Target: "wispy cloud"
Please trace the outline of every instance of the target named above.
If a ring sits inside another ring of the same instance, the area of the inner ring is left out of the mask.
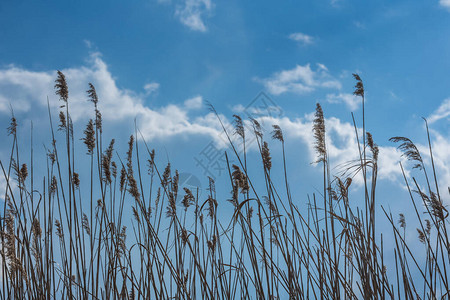
[[[361,29],[366,29],[366,27],[365,23],[364,23],[360,21],[354,21],[353,23],[356,28]]]
[[[445,99],[436,111],[431,114],[428,118],[429,123],[432,123],[444,118],[446,118],[450,116],[450,98],[446,98],[448,99]]]
[[[155,92],[159,89],[160,85],[159,83],[155,82],[151,82],[144,85],[144,89],[147,95],[149,95]]]
[[[341,89],[341,83],[329,74],[328,70],[323,64],[317,64],[316,70],[311,69],[310,63],[305,65],[306,66],[296,65],[293,69],[285,70],[274,73],[271,77],[263,79],[256,79],[257,81],[262,82],[269,93],[276,95],[289,92],[300,94],[311,92],[318,88],[328,88]]]
[[[297,32],[298,33],[293,33],[289,35],[289,39],[293,40],[302,44],[305,45],[313,44],[315,40],[313,37],[303,33]]]
[[[450,10],[450,0],[440,0],[439,3],[440,5]]]
[[[203,100],[202,96],[195,96],[197,97],[190,98],[184,101],[184,105],[188,110],[199,109],[203,106]]]
[[[204,21],[204,18],[211,14],[213,6],[211,0],[184,0],[183,3],[176,6],[175,15],[180,21],[183,24],[189,28],[194,31],[206,32],[207,28]]]
[[[351,111],[355,111],[359,106],[361,102],[359,98],[352,94],[346,93],[340,93],[338,94],[328,94],[326,97],[326,101],[330,103],[344,103]]]

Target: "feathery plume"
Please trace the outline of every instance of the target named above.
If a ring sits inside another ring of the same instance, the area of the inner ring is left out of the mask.
[[[273,125],[273,129],[274,129],[272,132],[272,138],[278,140],[282,142],[284,142],[284,139],[282,131],[279,125]]]
[[[182,201],[182,205],[185,207],[185,211],[191,204],[193,204],[195,199],[193,195],[191,190],[185,187],[184,188],[185,194]]]
[[[95,87],[94,86],[92,83],[89,83],[89,89],[85,92],[87,93],[89,98],[88,101],[93,102],[96,108],[98,102],[98,98]]]
[[[52,151],[48,150],[47,155],[47,156],[51,163],[51,165],[55,165],[54,164],[56,160],[56,156],[54,151]]]
[[[64,236],[61,223],[60,222],[57,218],[55,221],[56,231],[56,235],[62,240]]]
[[[178,170],[175,170],[175,175],[172,180],[172,193],[173,191],[175,201],[176,201],[178,192],[179,176]]]
[[[261,152],[264,166],[269,172],[270,170],[272,165],[270,153],[268,145],[268,143],[264,141]]]
[[[169,162],[166,167],[162,177],[162,181],[161,184],[164,188],[169,182],[170,174],[170,162]]]
[[[159,201],[160,203],[161,191],[161,187],[158,187],[157,193],[155,201],[155,209],[157,212]]]
[[[87,215],[83,213],[82,218],[82,226],[84,230],[85,230],[88,235],[90,235],[91,231],[90,230],[89,221]]]
[[[53,176],[51,182],[49,192],[50,197],[52,197],[55,193],[57,189],[57,180],[55,176]]]
[[[421,171],[423,168],[423,161],[419,151],[415,145],[409,138],[403,137],[393,137],[388,140],[395,143],[401,142],[401,144],[396,148],[403,152],[402,156],[406,157],[409,160],[414,161],[417,163],[412,167],[415,168],[419,168]]]
[[[113,149],[115,141],[116,140],[112,139],[107,149],[103,155],[102,153],[102,165],[104,178],[102,179],[108,183],[110,183],[112,182],[111,175],[111,163],[113,151]]]
[[[182,228],[181,231],[181,237],[183,245],[187,245],[186,244],[188,241],[188,233],[186,229],[184,228]]]
[[[243,140],[245,137],[245,132],[242,118],[241,117],[237,115],[233,115],[235,126],[235,134],[239,135]]]
[[[133,175],[131,173],[131,177],[129,174],[128,177],[128,191],[133,198],[137,201],[139,202],[140,198],[140,193],[137,184],[137,182]]]
[[[127,227],[125,226],[124,225],[118,234],[117,249],[118,249],[117,254],[119,257],[126,252],[126,236],[127,238],[126,231]]]
[[[129,139],[128,146],[128,150],[126,154],[127,154],[127,165],[128,173],[132,172],[132,156],[134,140],[134,136],[132,134]]]
[[[425,231],[428,236],[430,236],[431,228],[431,224],[430,220],[426,219],[425,222],[426,222],[426,226]]]
[[[212,240],[208,240],[207,243],[209,250],[214,253],[215,251],[217,240],[217,236],[215,235],[214,234]]]
[[[212,198],[214,197],[209,196],[207,200],[208,206],[208,216],[212,219],[215,215],[216,208],[218,204],[216,199]]]
[[[399,216],[399,223],[401,228],[406,228],[406,222],[404,214],[400,213]]]
[[[359,75],[354,73],[353,76],[354,78],[357,82],[355,86],[355,90],[353,94],[357,96],[364,97],[364,88],[362,80]]]
[[[447,210],[434,192],[431,192],[431,196],[428,198],[429,197],[425,197],[421,196],[424,198],[427,205],[430,209],[431,214],[440,221],[444,222],[444,221],[448,216],[449,214]]]
[[[97,109],[95,111],[95,123],[96,129],[98,129],[102,134],[102,116],[101,112]]]
[[[176,204],[173,192],[171,191],[169,191],[168,196],[168,204],[166,214],[167,217],[172,218],[174,219],[176,216]]]
[[[20,173],[20,177],[23,183],[24,180],[25,181],[28,175],[28,171],[27,166],[26,164],[22,164],[22,166],[19,173]]]
[[[150,159],[148,161],[148,167],[149,165],[148,173],[149,175],[153,175],[155,170],[155,160],[154,162],[155,155],[155,151],[153,148],[150,153]]]
[[[60,111],[59,114],[59,121],[60,121],[58,130],[61,131],[65,130],[67,127],[67,123],[65,113],[62,111]]]
[[[112,171],[112,175],[115,179],[117,176],[117,164],[113,161],[112,161],[111,165],[112,169],[111,167]]]
[[[323,113],[322,109],[319,103],[318,104],[317,102],[316,107],[315,117],[313,121],[313,129],[315,140],[315,147],[318,157],[318,158],[315,163],[324,162],[326,161],[326,155],[325,132],[325,125]]]
[[[57,79],[55,80],[55,84],[56,94],[60,96],[60,100],[61,100],[66,103],[67,103],[69,94],[68,92],[68,88],[65,76],[62,72],[58,70],[57,73]]]
[[[232,177],[235,184],[237,186],[241,189],[241,193],[244,193],[248,191],[249,189],[249,185],[246,177],[244,173],[240,170],[239,166],[233,164],[232,167],[233,168]]]
[[[263,134],[262,132],[262,128],[259,122],[254,118],[250,117],[250,121],[252,122],[255,135],[258,137],[262,138]]]
[[[79,189],[80,185],[80,183],[79,174],[75,172],[73,172],[73,180],[72,178],[75,188],[78,189]]]
[[[36,261],[36,264],[39,265],[40,260],[41,256],[41,252],[39,249],[39,244],[38,246],[39,239],[41,236],[42,230],[38,219],[36,218],[35,217],[32,223],[32,234],[33,234],[31,251]]]
[[[373,161],[376,162],[378,158],[379,149],[377,144],[374,143],[372,135],[370,132],[366,132],[367,140],[367,144],[372,153]]]
[[[84,132],[85,137],[81,139],[83,140],[85,145],[87,146],[88,150],[87,154],[93,155],[93,150],[95,147],[95,134],[94,127],[92,119],[90,119],[88,123]]]
[[[7,129],[8,135],[15,135],[16,133],[17,125],[17,121],[15,117],[13,115],[11,118],[10,124]]]
[[[418,228],[417,227],[418,237],[421,243],[422,242],[424,245],[426,242],[426,237],[423,231]]]
[[[133,215],[137,222],[140,223],[140,219],[139,214],[136,208],[134,207],[136,206],[132,206],[132,209]]]
[[[120,177],[120,182],[119,186],[121,193],[124,189],[127,175],[126,172],[126,171],[124,167],[122,167]]]

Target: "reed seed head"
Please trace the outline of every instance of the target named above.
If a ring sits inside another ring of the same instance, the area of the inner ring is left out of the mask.
[[[275,124],[274,126],[273,124],[272,138],[278,140],[282,142],[284,142],[284,139],[282,131],[280,127],[280,126]]]
[[[10,124],[7,129],[8,135],[14,135],[16,134],[17,126],[17,121],[15,117],[13,115],[11,118]]]
[[[318,103],[317,102],[316,107],[315,117],[313,121],[313,130],[315,141],[315,147],[318,157],[316,161],[316,163],[322,162],[326,162],[326,153],[325,134],[326,130],[325,129],[325,124],[323,112],[320,104]]]
[[[364,86],[362,80],[359,75],[354,73],[353,76],[354,78],[357,82],[355,86],[355,90],[353,94],[357,96],[364,97]]]
[[[93,121],[94,120],[90,119],[84,131],[84,135],[86,135],[82,139],[87,147],[88,151],[87,154],[91,155],[93,154],[93,150],[95,147],[95,134]]]
[[[67,103],[69,95],[68,88],[65,76],[62,72],[58,70],[57,73],[57,79],[55,80],[55,84],[56,94],[60,96],[60,100],[61,100],[66,103]]]
[[[423,169],[423,161],[419,151],[415,145],[409,138],[403,137],[393,137],[389,139],[389,141],[397,143],[401,143],[400,144],[397,148],[404,153],[401,155],[405,157],[409,160],[416,162],[416,163],[413,167],[413,168],[417,168],[421,170]]]
[[[399,223],[401,228],[406,228],[406,222],[404,214],[400,213],[399,216]]]
[[[94,103],[95,107],[97,107],[98,99],[98,98],[95,87],[94,86],[92,83],[89,83],[89,89],[85,92],[87,93],[89,98],[88,101]]]
[[[89,221],[87,215],[83,213],[82,218],[82,227],[89,236],[91,232],[90,228],[89,223]]]
[[[62,130],[61,131],[66,129],[67,128],[66,117],[64,112],[62,111],[60,111],[59,114],[59,121],[60,121],[58,130]]]
[[[185,211],[191,204],[193,204],[195,199],[193,195],[191,190],[185,187],[184,188],[185,194],[182,201],[182,205],[185,207]]]
[[[237,115],[233,115],[235,127],[235,134],[239,135],[242,139],[245,139],[245,132],[242,118],[241,117]]]
[[[80,185],[80,183],[79,174],[75,172],[73,174],[73,183],[76,189],[79,189]]]
[[[163,187],[167,186],[170,180],[170,175],[171,171],[170,162],[169,162],[166,167],[162,177],[162,181],[161,184]]]
[[[262,156],[263,162],[264,167],[269,171],[270,171],[272,165],[270,153],[268,145],[268,143],[264,141],[261,152]]]

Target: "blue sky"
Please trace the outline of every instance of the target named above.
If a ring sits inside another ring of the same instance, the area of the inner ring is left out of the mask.
[[[162,164],[169,158],[180,171],[196,174],[206,186],[204,173],[195,160],[210,143],[220,150],[224,147],[217,121],[204,104],[209,101],[222,116],[225,123],[231,122],[233,113],[241,113],[262,91],[281,112],[270,117],[263,113],[259,116],[269,130],[271,124],[280,124],[285,133],[292,181],[299,184],[300,199],[320,187],[320,169],[310,164],[314,159],[311,124],[316,102],[320,102],[324,108],[329,136],[330,159],[336,166],[356,157],[356,150],[350,112],[354,112],[359,126],[361,122],[360,100],[352,96],[354,81],[351,74],[356,72],[363,78],[367,93],[366,113],[367,127],[380,147],[380,181],[386,194],[401,193],[401,174],[397,164],[401,155],[388,140],[392,136],[409,136],[416,142],[421,150],[426,151],[426,134],[421,116],[429,118],[438,169],[444,189],[450,180],[449,160],[450,70],[450,6],[449,0],[417,1],[352,1],[348,0],[280,1],[149,0],[139,1],[0,1],[0,126],[6,130],[12,107],[21,125],[22,141],[26,146],[29,136],[29,123],[33,120],[36,145],[49,144],[48,120],[46,112],[47,95],[55,118],[59,104],[53,88],[57,68],[68,77],[72,114],[79,137],[89,117],[93,116],[92,108],[85,100],[88,81],[94,83],[100,96],[100,108],[110,129],[104,136],[118,138],[119,151],[125,153],[127,138],[133,131],[134,119],[150,146],[157,149]],[[1,159],[7,159],[9,144],[4,142],[0,147]],[[280,148],[273,144],[273,156],[279,161]]]

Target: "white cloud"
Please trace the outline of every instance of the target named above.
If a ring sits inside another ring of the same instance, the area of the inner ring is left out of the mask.
[[[446,98],[448,99],[445,99],[436,111],[428,117],[428,121],[430,124],[441,119],[446,118],[450,116],[450,98]]]
[[[239,114],[239,113],[243,113],[245,111],[246,107],[245,108],[242,104],[238,104],[236,105],[235,105],[231,108],[232,112]]]
[[[265,79],[255,79],[258,81],[262,82],[268,91],[272,94],[277,95],[288,92],[300,94],[311,92],[318,88],[328,88],[341,89],[341,83],[336,79],[330,75],[326,67],[321,64],[317,64],[317,70],[312,70],[309,63],[305,66],[297,65],[293,69],[280,71],[275,73],[270,77]]]
[[[198,109],[202,107],[203,102],[203,98],[201,96],[198,96],[185,100],[184,105],[188,110],[193,109]]]
[[[87,66],[77,67],[60,70],[65,74],[69,89],[69,101],[71,116],[74,122],[85,120],[89,117],[93,117],[93,105],[87,101],[86,89],[89,82],[93,83],[99,97],[99,108],[105,121],[122,122],[127,122],[131,119],[136,118],[140,129],[146,139],[169,138],[175,135],[192,134],[207,135],[215,139],[220,132],[216,120],[207,115],[197,119],[190,117],[189,112],[200,107],[203,99],[199,96],[188,100],[180,105],[171,104],[161,107],[151,108],[143,104],[145,96],[126,89],[122,89],[117,86],[115,79],[109,71],[106,64],[99,53],[92,53],[89,59]],[[51,108],[57,109],[61,105],[54,94],[54,81],[56,77],[56,72],[34,72],[12,66],[5,69],[0,69],[0,112],[9,113],[9,109],[2,99],[17,99],[17,101],[11,101],[13,108],[19,110],[33,112],[32,107],[46,108],[47,104],[47,95],[49,95]]]
[[[289,35],[289,37],[290,39],[298,42],[303,44],[304,45],[313,44],[315,39],[313,37],[303,33],[297,32],[298,33],[293,33]]]
[[[147,95],[149,95],[154,92],[155,92],[159,89],[160,85],[159,83],[155,82],[150,82],[152,83],[148,83],[144,85],[144,90],[145,90]]]
[[[395,147],[389,146],[383,146],[379,148],[380,152],[379,153],[379,168],[378,175],[381,179],[385,179],[389,180],[393,182],[397,181],[403,186],[404,184],[401,169],[399,163],[400,162],[404,163],[406,159],[402,157],[402,153]],[[409,170],[405,168],[405,173],[409,178]]]
[[[330,103],[342,103],[346,104],[348,108],[352,111],[355,111],[359,106],[361,102],[359,98],[352,94],[344,93],[340,93],[338,94],[328,94],[326,97],[326,101]]]
[[[20,99],[21,98],[17,99],[17,96],[10,96],[7,98],[4,96],[0,95],[0,112],[10,112],[11,106],[15,112],[20,112],[27,111],[31,108],[30,107],[28,103]]]
[[[353,23],[356,28],[361,29],[366,29],[366,25],[363,23],[359,21],[354,21]]]
[[[53,78],[51,74],[43,72],[42,73],[25,70],[12,65],[11,65],[4,69],[0,70],[0,112],[10,113],[10,104],[14,111],[19,112],[27,111],[31,108],[30,103],[30,97],[32,97],[46,103],[46,99],[47,93],[53,91]]]
[[[212,9],[212,4],[211,0],[185,0],[182,5],[177,5],[175,12],[175,16],[180,20],[180,22],[192,30],[197,31],[204,32],[208,30],[204,22],[203,18],[211,13]]]
[[[450,9],[450,0],[440,0],[439,2],[441,6],[446,7],[444,8]]]

